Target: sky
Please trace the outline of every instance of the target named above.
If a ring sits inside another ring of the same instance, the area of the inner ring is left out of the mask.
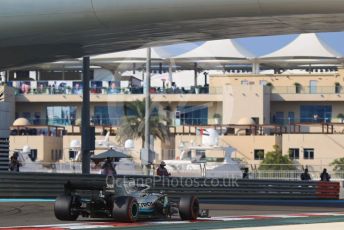
[[[234,39],[242,46],[258,56],[267,54],[280,48],[287,44],[297,37],[297,33],[292,35],[270,36],[258,37],[246,38]],[[317,33],[322,41],[326,42],[329,46],[340,53],[344,55],[344,32],[334,32],[330,33]],[[166,47],[167,51],[177,55],[181,53],[186,52],[198,45],[202,44],[202,42],[198,42],[191,45],[174,45]]]

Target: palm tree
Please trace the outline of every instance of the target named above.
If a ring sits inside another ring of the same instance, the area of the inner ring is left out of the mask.
[[[278,145],[274,145],[273,148],[274,150],[267,153],[260,165],[259,168],[259,170],[295,170],[295,166],[294,166],[292,161],[290,160],[289,156],[282,155],[282,152]]]
[[[124,105],[125,111],[125,115],[122,120],[120,126],[118,130],[118,139],[122,142],[128,139],[132,139],[141,138],[142,142],[142,148],[144,148],[145,138],[145,100],[141,101],[137,100],[132,102],[127,103]],[[162,141],[168,141],[170,133],[167,124],[170,122],[167,118],[159,114],[151,113],[149,124],[150,128],[150,133],[154,138],[158,138]]]
[[[339,159],[335,159],[330,165],[330,166],[334,166],[334,169],[333,170],[337,172],[342,171],[344,171],[344,158],[337,158]]]

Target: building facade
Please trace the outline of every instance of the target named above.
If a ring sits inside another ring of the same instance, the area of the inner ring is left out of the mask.
[[[267,153],[277,145],[281,148],[283,154],[287,155],[301,165],[328,165],[335,159],[344,157],[344,123],[344,72],[341,68],[335,73],[289,74],[254,75],[250,74],[214,74],[209,77],[209,84],[188,87],[164,86],[151,88],[152,112],[166,116],[171,120],[170,124],[171,137],[168,143],[163,143],[158,139],[154,141],[154,149],[156,153],[156,161],[177,158],[180,153],[179,147],[184,142],[201,143],[200,129],[215,128],[220,132],[220,145],[231,145],[237,150],[235,156],[252,165],[258,165]],[[80,130],[79,125],[81,117],[82,88],[78,79],[73,81],[61,80],[45,80],[37,81],[16,79],[17,81],[8,82],[4,88],[13,91],[13,105],[9,113],[14,114],[8,118],[11,123],[17,118],[26,118],[32,126],[11,127],[10,140],[10,150],[22,149],[24,145],[30,145],[31,149],[36,149],[39,160],[47,162],[68,161],[70,157],[70,143],[74,140],[80,140]],[[90,108],[91,124],[96,126],[97,139],[102,139],[104,134],[111,130],[110,141],[121,146],[116,135],[117,128],[121,123],[121,119],[129,112],[125,110],[125,103],[144,99],[144,90],[138,80],[134,83],[91,81],[91,104]],[[137,139],[132,154],[138,161],[142,144],[140,139]],[[19,131],[28,128],[37,130],[32,133]]]

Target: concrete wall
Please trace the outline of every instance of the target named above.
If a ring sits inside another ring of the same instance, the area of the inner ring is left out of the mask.
[[[282,137],[280,136],[222,136],[220,139],[220,143],[223,145],[230,145],[236,149],[237,149],[236,154],[233,156],[236,158],[240,158],[250,164],[259,164],[260,162],[261,161],[254,160],[254,150],[257,149],[263,149],[265,154],[266,153],[273,150],[273,146],[276,145],[282,147]]]
[[[15,116],[15,100],[14,91],[12,88],[5,86],[0,86],[0,92],[4,93],[3,99],[0,103],[0,137],[8,137],[9,135],[9,126],[13,123]]]
[[[220,136],[219,143],[220,146],[231,146],[237,150],[233,156],[235,158],[239,158],[250,164],[258,164],[261,162],[254,160],[254,149],[263,149],[265,153],[273,150],[273,146],[276,145],[282,147],[282,136]],[[176,157],[180,156],[179,147],[181,143],[189,144],[193,142],[195,146],[200,145],[202,140],[201,136],[197,136],[178,135],[176,138]],[[219,156],[219,153],[212,152],[213,156]]]
[[[220,136],[220,146],[232,146],[237,150],[233,157],[240,158],[249,164],[254,164],[258,165],[262,161],[254,159],[254,149],[263,149],[265,153],[273,150],[273,145],[281,146],[283,154],[289,155],[289,148],[299,148],[300,159],[296,161],[302,165],[314,165],[320,168],[329,164],[335,159],[344,157],[344,135],[338,134],[329,135],[321,134],[283,134],[282,136],[278,135],[274,136],[240,136],[236,135],[230,136]],[[63,161],[69,161],[69,145],[72,140],[80,140],[81,136],[66,136],[62,137],[38,136],[10,136],[10,150],[22,149],[24,145],[28,145],[33,149],[38,149],[38,160],[46,162],[52,161],[52,151],[63,150]],[[179,147],[183,144],[189,144],[192,142],[196,145],[201,145],[201,136],[178,135],[169,143],[163,143],[157,138],[154,143],[154,149],[157,154],[156,163],[163,159],[169,159],[165,152],[168,150],[175,154],[175,157],[180,157],[180,152]],[[127,153],[133,156],[136,162],[140,162],[140,151],[142,144],[140,138],[135,141],[135,149]],[[314,148],[314,160],[303,159],[303,148]],[[211,156],[216,157],[223,157],[223,152],[211,152]],[[117,141],[116,137],[111,136],[110,141],[119,146],[124,146]],[[99,153],[107,149],[97,149],[95,153]],[[101,140],[105,136],[97,136],[96,139]]]
[[[288,154],[289,148],[300,148],[300,159],[297,161],[304,165],[310,164],[317,165],[327,165],[331,163],[335,159],[339,158],[344,157],[344,135],[336,134],[331,135],[319,134],[284,134],[282,142],[283,142],[283,149],[282,147],[283,154]],[[303,159],[303,148],[314,148],[314,160]]]
[[[222,101],[222,94],[218,93],[216,94],[151,94],[152,101],[161,102],[188,102],[211,101]],[[76,95],[60,94],[56,95],[46,94],[23,94],[16,96],[16,101],[19,102],[69,102],[67,103],[73,102],[77,102],[82,103],[82,95]],[[133,94],[122,94],[112,95],[94,94],[90,94],[90,102],[128,102],[136,100],[143,100],[145,95]]]
[[[227,84],[225,87],[224,94],[225,94],[223,102],[223,115],[224,113],[223,122],[225,124],[237,124],[240,119],[246,117],[250,118],[254,117],[259,118],[260,125],[269,121],[269,117],[266,117],[266,113],[270,110],[264,111],[264,109],[268,109],[268,105],[263,102],[270,98],[264,98],[267,96],[264,92],[264,88],[261,86],[253,86],[249,85],[240,87],[236,86],[232,86]]]
[[[62,137],[46,136],[10,136],[10,151],[13,151],[17,149],[21,149],[26,145],[30,147],[32,149],[37,149],[37,160],[39,161],[48,162],[52,162],[52,155],[53,155],[52,151],[57,152],[55,151],[60,152],[59,151],[63,152],[63,141]]]
[[[210,78],[210,85],[214,87],[224,84],[228,83],[234,86],[239,86],[244,84],[255,85],[261,85],[262,81],[264,81],[272,83],[274,87],[289,86],[293,87],[296,82],[301,84],[303,86],[309,86],[311,80],[316,80],[318,86],[334,86],[335,82],[339,82],[344,87],[344,72],[340,72],[332,74],[323,74],[319,73],[309,74],[291,74],[287,75],[283,74],[279,75],[250,75],[252,74],[246,75],[235,75],[231,74],[225,75],[212,75]]]

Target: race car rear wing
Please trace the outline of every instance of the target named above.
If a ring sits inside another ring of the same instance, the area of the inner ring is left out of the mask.
[[[66,194],[69,194],[75,191],[76,190],[81,190],[98,191],[104,191],[106,188],[106,183],[104,182],[84,182],[68,181],[64,186],[64,190]]]

